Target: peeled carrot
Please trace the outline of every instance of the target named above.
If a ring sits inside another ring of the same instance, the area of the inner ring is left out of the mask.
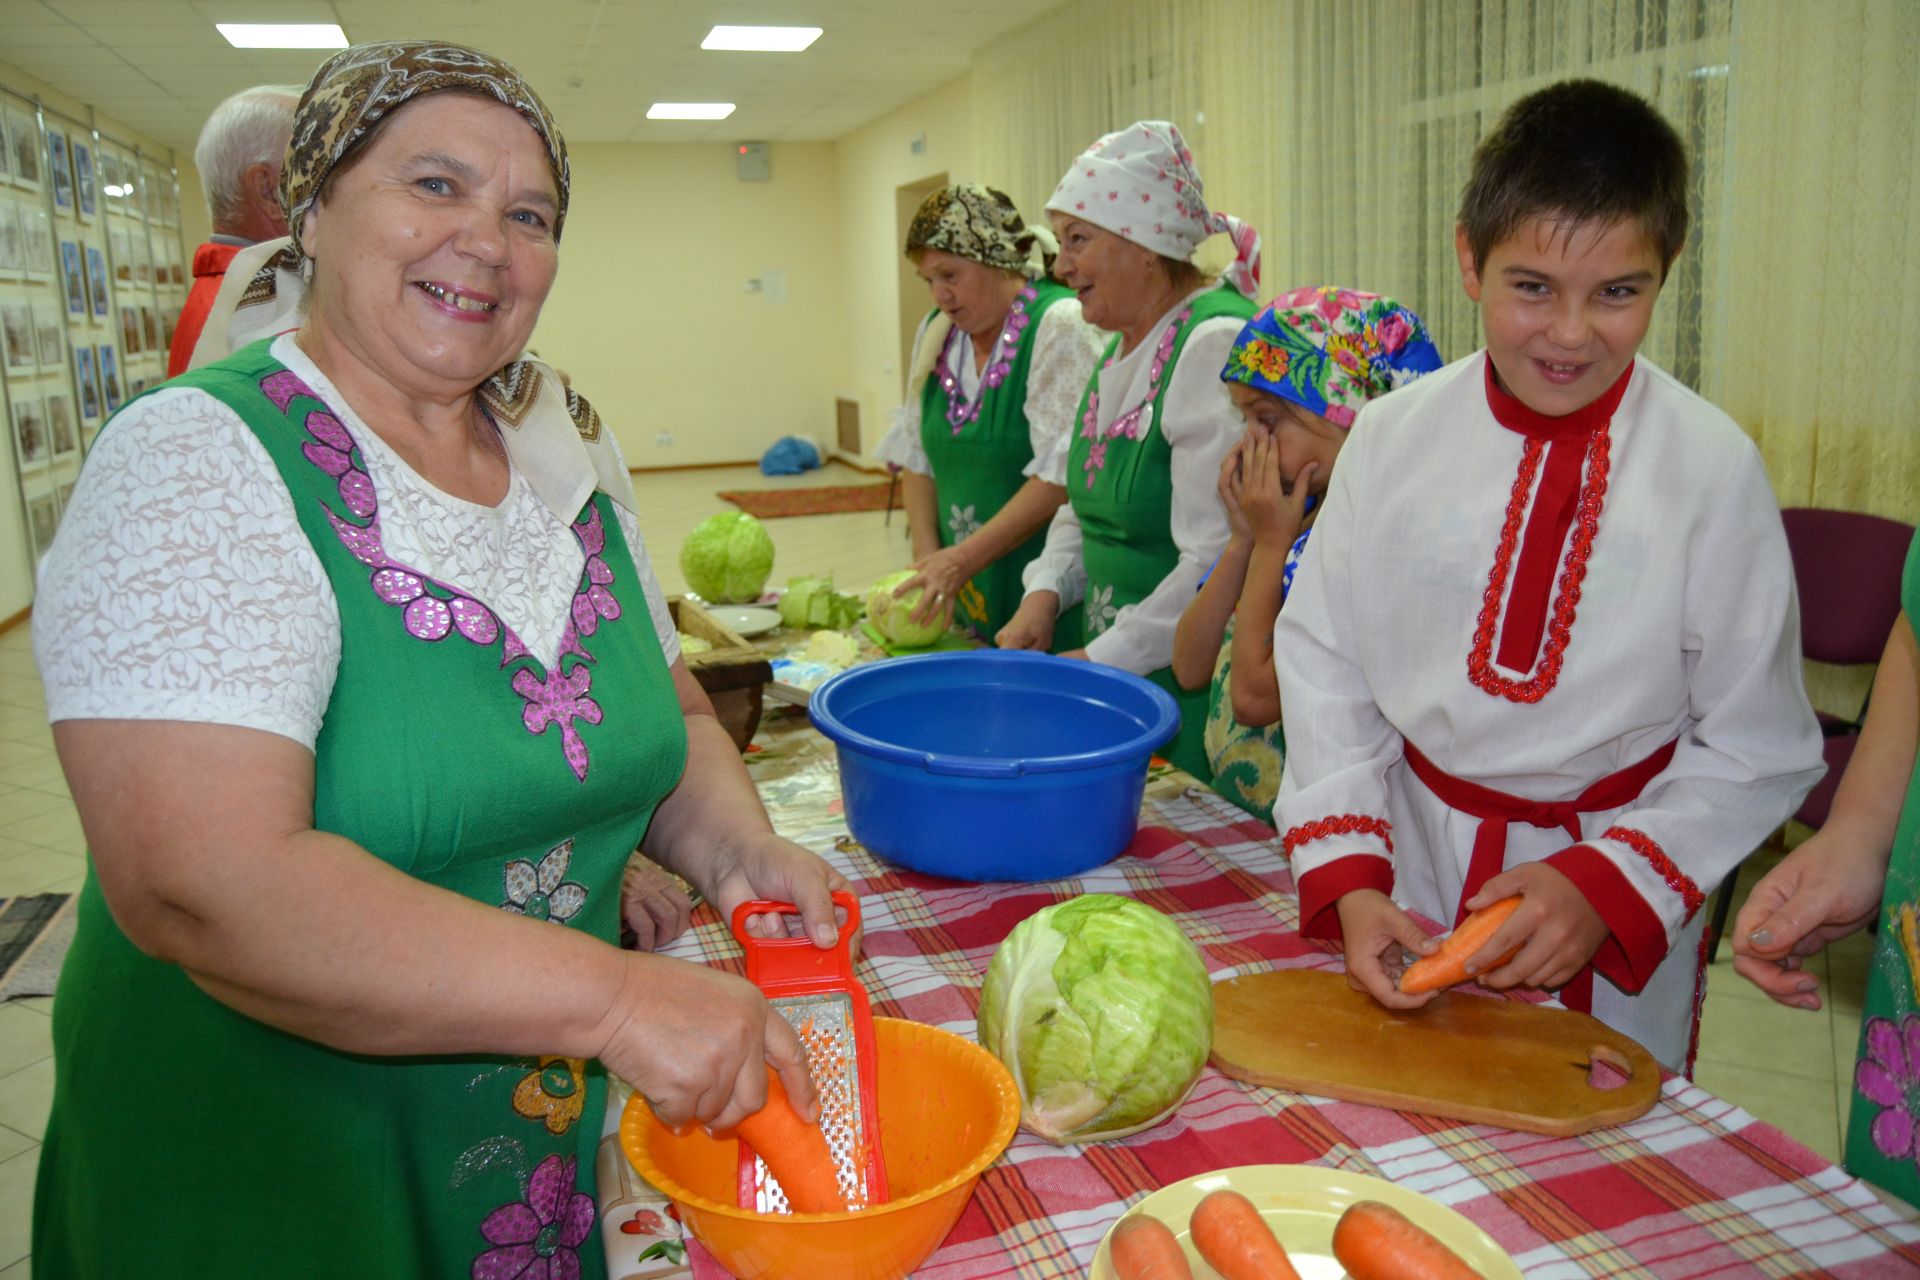
[[[1144,1213],[1133,1213],[1121,1219],[1110,1237],[1110,1258],[1120,1280],[1192,1280],[1192,1272],[1178,1241],[1169,1227],[1158,1219]]]
[[[1247,1197],[1228,1188],[1208,1193],[1195,1208],[1190,1219],[1192,1240],[1202,1257],[1226,1280],[1299,1280],[1298,1273],[1257,1208]]]
[[[1438,990],[1465,982],[1478,975],[1466,972],[1466,962],[1485,945],[1521,904],[1522,896],[1512,896],[1472,913],[1441,944],[1433,954],[1418,959],[1405,970],[1398,986],[1403,993],[1417,994]],[[1479,971],[1484,972],[1507,962],[1520,949],[1516,947]]]
[[[824,1134],[818,1126],[802,1120],[794,1109],[776,1072],[768,1067],[768,1100],[761,1110],[742,1120],[737,1127],[738,1136],[750,1145],[778,1181],[794,1211],[807,1213],[844,1211],[848,1206],[839,1188],[837,1170]]]
[[[1388,1205],[1375,1201],[1359,1201],[1350,1206],[1337,1222],[1333,1238],[1334,1255],[1353,1280],[1485,1280],[1482,1276],[1432,1235]]]

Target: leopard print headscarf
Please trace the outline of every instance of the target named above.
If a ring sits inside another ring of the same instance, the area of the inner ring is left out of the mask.
[[[281,196],[295,253],[305,257],[300,224],[338,165],[368,139],[384,119],[413,98],[449,89],[488,95],[522,115],[543,140],[559,199],[553,235],[558,239],[565,220],[569,194],[569,167],[564,139],[544,103],[510,65],[490,55],[458,44],[428,41],[396,41],[353,46],[334,55],[321,65],[297,106],[292,135],[281,179]]]
[[[1058,246],[1048,227],[1027,225],[1008,195],[977,182],[944,187],[931,193],[920,206],[910,224],[905,247],[907,253],[929,248],[1036,279],[1047,275]]]

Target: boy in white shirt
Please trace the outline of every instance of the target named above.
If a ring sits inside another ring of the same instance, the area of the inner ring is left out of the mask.
[[[1407,910],[1450,924],[1506,896],[1525,902],[1469,964],[1485,987],[1541,986],[1640,1040],[1671,1069],[1690,1067],[1703,978],[1701,902],[1797,805],[1822,772],[1819,733],[1803,689],[1791,568],[1777,507],[1755,447],[1730,419],[1636,353],[1687,228],[1685,151],[1670,125],[1636,95],[1596,81],[1564,81],[1516,102],[1476,150],[1455,236],[1464,286],[1481,311],[1487,347],[1364,409],[1345,448],[1301,570],[1275,628],[1275,659],[1290,748],[1274,820],[1294,864],[1305,934],[1342,938],[1351,982],[1391,1008],[1415,1008],[1430,999],[1397,990],[1403,950],[1426,955],[1435,945]]]

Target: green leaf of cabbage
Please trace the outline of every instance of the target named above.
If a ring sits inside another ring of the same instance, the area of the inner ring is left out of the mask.
[[[851,626],[862,615],[862,603],[852,594],[834,591],[831,574],[823,577],[811,576],[790,578],[777,606],[784,626],[795,628],[840,630]]]
[[[758,599],[771,573],[774,559],[773,541],[759,520],[743,512],[733,511],[716,514],[701,522],[688,535],[680,551],[680,566],[689,589],[707,601],[716,603],[745,602]]]
[[[919,648],[932,645],[945,635],[946,625],[937,614],[931,620],[921,623],[911,622],[911,614],[918,605],[926,588],[920,587],[897,598],[892,593],[900,584],[915,576],[915,570],[907,569],[886,576],[873,585],[867,598],[867,615],[874,628],[886,642],[904,648]]]
[[[1011,1070],[1023,1101],[1022,1127],[1056,1144],[1110,1140],[1139,1132],[1166,1119],[1188,1094],[1210,1055],[1213,1021],[1212,989],[1204,963],[1195,946],[1165,914],[1136,901],[1109,894],[1089,894],[1042,910],[1018,925],[997,949],[985,979],[979,1016],[979,1040]]]

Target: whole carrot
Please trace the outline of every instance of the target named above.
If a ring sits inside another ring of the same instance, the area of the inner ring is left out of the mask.
[[[1204,1259],[1226,1280],[1299,1280],[1298,1273],[1257,1208],[1247,1197],[1228,1188],[1208,1193],[1195,1208],[1190,1219],[1192,1241]]]
[[[1192,1273],[1176,1237],[1167,1225],[1145,1213],[1134,1213],[1122,1218],[1110,1237],[1110,1255],[1114,1269],[1121,1280],[1192,1280]]]
[[[802,1120],[794,1109],[776,1072],[768,1067],[768,1099],[762,1109],[739,1122],[737,1133],[765,1163],[797,1213],[842,1212],[848,1207],[839,1187],[837,1172],[826,1138],[818,1126]]]
[[[1389,1205],[1375,1201],[1359,1201],[1349,1207],[1337,1222],[1333,1238],[1334,1255],[1353,1280],[1485,1280],[1481,1275],[1439,1241]]]
[[[1466,972],[1466,962],[1485,945],[1521,904],[1523,897],[1513,896],[1496,902],[1471,914],[1444,940],[1436,952],[1413,962],[1402,975],[1398,986],[1403,993],[1418,994],[1441,989],[1462,983],[1477,975]],[[1518,951],[1518,946],[1480,971],[1486,971],[1506,962]]]

